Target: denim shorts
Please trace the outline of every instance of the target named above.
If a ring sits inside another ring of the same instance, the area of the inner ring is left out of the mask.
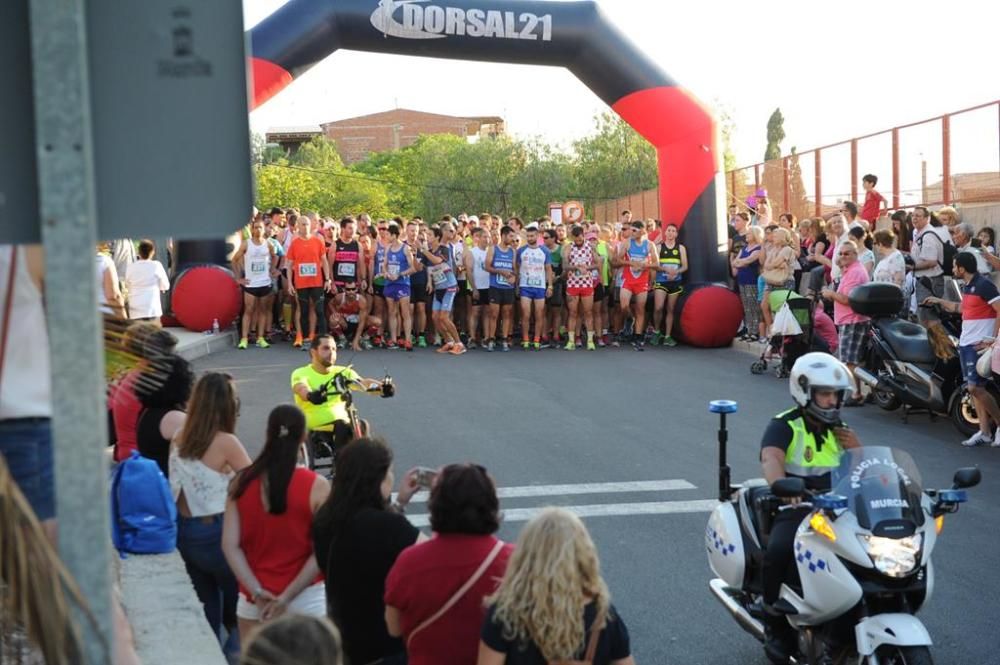
[[[4,458],[12,476],[41,522],[55,517],[54,469],[51,429],[51,421],[46,418],[25,418],[0,421],[0,453]]]
[[[969,385],[984,385],[987,380],[979,375],[976,368],[980,355],[976,349],[975,345],[959,346],[959,357],[964,378]]]

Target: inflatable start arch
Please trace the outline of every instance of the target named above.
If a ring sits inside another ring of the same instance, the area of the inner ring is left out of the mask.
[[[658,152],[661,219],[680,225],[689,258],[688,290],[679,317],[682,337],[697,346],[729,345],[742,317],[739,300],[730,290],[710,283],[726,281],[728,266],[725,227],[720,198],[724,189],[721,178],[717,127],[711,113],[688,91],[681,87],[630,42],[601,12],[595,1],[556,2],[540,0],[292,0],[250,31],[254,108],[265,102],[318,62],[339,49],[469,60],[565,67],[650,142]]]

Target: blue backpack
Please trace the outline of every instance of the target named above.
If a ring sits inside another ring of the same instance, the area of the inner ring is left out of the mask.
[[[153,554],[169,553],[175,549],[177,537],[177,510],[166,478],[155,461],[141,456],[137,451],[132,451],[130,457],[119,464],[113,472],[111,490],[111,515],[113,543],[120,553]]]

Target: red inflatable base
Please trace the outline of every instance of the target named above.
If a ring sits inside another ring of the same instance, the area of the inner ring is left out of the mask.
[[[242,296],[240,287],[229,270],[219,266],[205,265],[190,268],[184,271],[176,278],[172,290],[172,302],[173,315],[186,329],[196,332],[212,330],[214,320],[218,320],[221,329],[228,328],[241,312]]]
[[[678,303],[679,312],[678,317],[680,339],[691,346],[706,348],[716,348],[730,346],[739,328],[744,315],[739,297],[728,288],[714,284],[692,285]]]

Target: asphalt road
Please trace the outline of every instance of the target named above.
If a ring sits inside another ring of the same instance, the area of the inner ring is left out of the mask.
[[[475,461],[488,467],[500,487],[542,486],[512,492],[523,496],[501,499],[508,518],[500,536],[514,541],[528,509],[549,505],[586,506],[598,516],[587,517],[613,597],[630,630],[634,653],[640,665],[767,663],[758,644],[739,629],[706,588],[711,575],[703,542],[707,501],[716,495],[716,417],[706,412],[709,400],[723,398],[739,401],[739,413],[730,417],[730,463],[735,481],[760,475],[757,459],[760,436],[771,415],[791,405],[786,381],[770,375],[752,376],[748,369],[753,357],[735,350],[677,349],[630,350],[469,353],[462,357],[442,356],[427,350],[412,353],[379,351],[341,354],[340,364],[351,362],[362,375],[378,379],[388,367],[399,389],[394,400],[359,395],[358,408],[395,447],[397,472],[415,465],[435,466],[455,461]],[[934,640],[937,664],[1000,663],[1000,634],[997,616],[1000,594],[1000,448],[963,449],[951,423],[915,416],[904,425],[898,415],[869,406],[845,412],[864,444],[897,446],[910,452],[922,472],[924,487],[949,487],[955,468],[979,464],[985,478],[958,515],[949,516],[935,552],[935,591],[921,615]],[[290,370],[307,362],[307,354],[281,345],[267,350],[227,351],[196,362],[198,370],[224,369],[236,377],[243,405],[237,433],[253,455],[261,447],[267,414],[273,405],[290,401]],[[556,488],[585,483],[614,483],[596,487]],[[415,504],[409,512],[418,521],[423,507]],[[641,486],[634,482],[682,481]]]

